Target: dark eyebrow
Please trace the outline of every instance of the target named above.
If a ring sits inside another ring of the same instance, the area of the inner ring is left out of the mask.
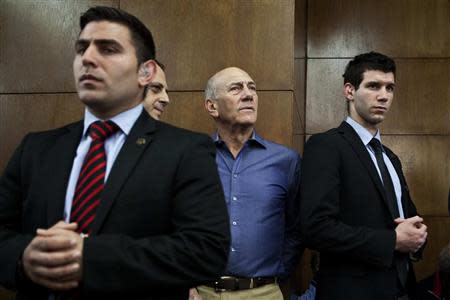
[[[123,49],[122,45],[120,43],[113,39],[97,39],[99,40],[94,40],[94,42],[96,45],[103,46],[113,46],[117,47],[121,49]]]
[[[113,39],[95,39],[93,40],[94,44],[95,44],[99,46],[113,46],[123,49],[122,45],[120,43]],[[75,44],[75,47],[84,46],[85,46],[92,42],[92,40],[84,39],[78,39]]]
[[[159,82],[150,82],[149,85],[149,87],[156,87],[162,89],[164,88],[163,84]]]
[[[81,46],[85,46],[90,43],[88,42],[90,41],[83,39],[79,39],[75,42],[75,46],[76,48]]]

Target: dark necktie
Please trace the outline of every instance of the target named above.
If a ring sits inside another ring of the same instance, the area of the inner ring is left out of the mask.
[[[399,217],[399,212],[395,190],[393,184],[392,179],[389,173],[386,165],[384,161],[382,151],[382,147],[380,141],[373,137],[369,144],[374,150],[377,163],[378,167],[380,171],[384,187],[386,197],[389,203],[393,205],[396,209],[395,210],[396,215],[393,217]]]
[[[70,221],[78,223],[78,227],[77,231],[81,233],[90,233],[90,227],[96,215],[96,210],[100,203],[102,191],[103,191],[106,171],[106,155],[104,147],[104,143],[107,138],[118,131],[119,127],[112,121],[96,121],[89,126],[89,134],[92,139],[89,150],[86,156],[79,175],[74,195],[71,211]]]
[[[389,173],[383,158],[381,142],[377,138],[372,138],[369,144],[374,150],[377,163],[378,167],[380,171],[384,187],[385,193],[387,200],[395,209],[395,217],[399,217],[399,212],[397,200],[393,184],[392,179]],[[405,255],[395,256],[395,262],[399,280],[403,287],[405,287],[407,279],[408,271],[408,264],[407,259]]]

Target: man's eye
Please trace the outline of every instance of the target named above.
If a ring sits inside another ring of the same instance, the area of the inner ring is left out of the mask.
[[[76,46],[75,49],[76,54],[83,54],[85,52],[86,48],[87,47],[81,46]]]
[[[157,94],[155,93],[160,93],[162,91],[163,87],[158,85],[149,85],[149,88],[153,93]]]
[[[251,85],[247,87],[249,88],[249,89],[253,91],[256,91],[256,86],[252,85]]]
[[[394,86],[387,86],[386,89],[387,91],[392,92],[396,89],[395,88]]]
[[[117,50],[113,47],[106,47],[102,49],[102,52],[106,54],[112,54],[117,52]]]

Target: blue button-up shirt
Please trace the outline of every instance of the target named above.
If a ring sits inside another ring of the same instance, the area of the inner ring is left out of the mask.
[[[217,150],[216,160],[223,187],[230,218],[232,240],[226,275],[230,275],[246,277],[269,276],[286,277],[295,266],[301,251],[301,239],[297,233],[298,227],[298,214],[299,200],[298,195],[300,168],[300,157],[298,153],[281,145],[265,140],[254,133],[252,137],[247,141],[235,159],[224,142],[217,135],[213,136]]]

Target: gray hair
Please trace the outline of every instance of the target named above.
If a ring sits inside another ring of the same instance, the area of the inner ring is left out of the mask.
[[[209,99],[214,100],[216,99],[216,94],[215,79],[215,75],[213,75],[207,82],[207,84],[205,90],[205,100]]]

